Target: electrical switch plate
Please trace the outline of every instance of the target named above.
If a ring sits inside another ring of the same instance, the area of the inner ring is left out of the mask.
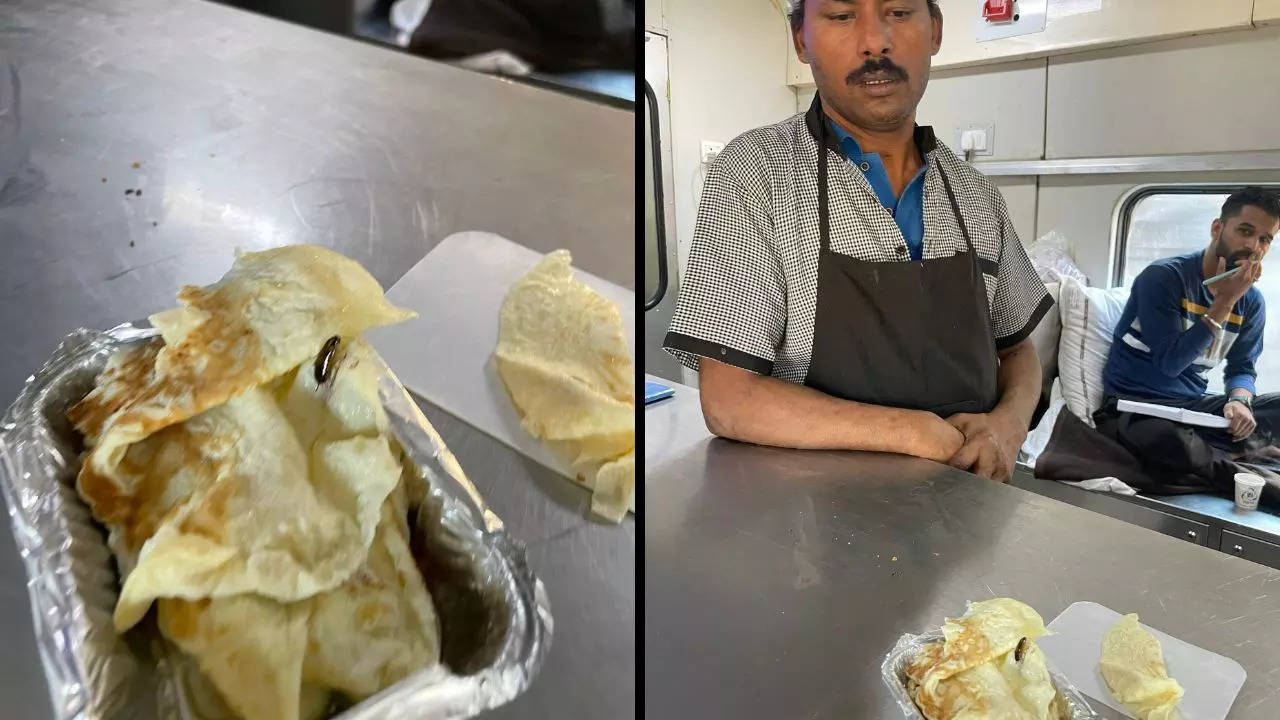
[[[718,154],[724,149],[726,143],[707,140],[701,140],[701,163],[708,164],[713,161]]]
[[[981,149],[974,148],[973,156],[990,156],[994,154],[994,124],[968,124],[956,128],[955,143],[952,149],[957,155],[964,157],[965,153],[964,144],[965,134],[971,132],[978,133],[982,136],[976,143]]]
[[[977,42],[981,42],[1042,32],[1045,30],[1049,0],[1013,0],[1013,19],[1002,21],[991,21],[983,14],[988,0],[970,0],[976,3],[977,13],[975,32]]]
[[[960,149],[966,153],[971,151],[977,152],[986,150],[986,135],[984,131],[980,130],[964,130],[961,136]]]

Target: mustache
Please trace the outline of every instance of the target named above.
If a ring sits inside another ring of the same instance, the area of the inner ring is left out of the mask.
[[[1253,251],[1243,249],[1228,253],[1225,239],[1224,232],[1220,232],[1216,240],[1215,254],[1224,259],[1227,269],[1233,269],[1238,266],[1241,262],[1252,256]]]
[[[861,83],[870,75],[880,75],[895,80],[907,81],[908,77],[907,71],[895,63],[887,57],[882,57],[878,59],[869,59],[860,67],[849,74],[846,79],[846,83],[851,85]]]
[[[1246,260],[1252,256],[1253,251],[1247,250],[1240,250],[1231,253],[1226,259],[1228,268],[1233,268],[1239,265],[1242,261]]]

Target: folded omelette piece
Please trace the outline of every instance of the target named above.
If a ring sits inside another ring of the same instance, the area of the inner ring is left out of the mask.
[[[76,488],[106,528],[124,580],[114,617],[119,632],[131,628],[156,604],[159,632],[196,662],[202,677],[234,716],[251,720],[317,718],[334,694],[355,702],[439,660],[439,625],[428,593],[409,549],[401,461],[378,397],[376,356],[358,335],[365,329],[411,316],[387,303],[377,282],[355,263],[321,247],[297,246],[241,255],[223,280],[206,288],[183,288],[179,308],[152,317],[162,337],[114,356],[88,396],[68,413],[88,446]]]
[[[437,663],[439,658],[439,625],[431,599],[388,502],[384,507],[384,517],[366,561],[341,586],[304,601],[283,604],[250,594],[195,601],[162,598],[158,603],[158,621],[162,633],[193,658],[237,717],[253,720],[315,716],[304,711],[308,691],[340,694],[347,702],[358,702],[418,670]]]
[[[400,480],[401,469],[384,438],[353,437],[342,444],[332,443],[309,457],[268,390],[253,388],[185,423],[208,440],[197,445],[197,457],[212,481],[195,489],[185,500],[174,505],[142,547],[135,567],[126,577],[115,612],[116,628],[125,631],[144,616],[152,600],[159,597],[211,598],[252,592],[279,601],[301,600],[338,585],[360,565],[368,551],[378,519],[378,508]]]
[[[559,250],[549,254],[509,290],[500,313],[499,340],[495,353],[497,369],[521,417],[524,428],[569,462],[578,481],[593,489],[592,512],[615,522],[622,520],[634,496],[634,456],[635,434],[634,367],[617,306],[574,277],[569,251]]]
[[[220,281],[207,287],[184,286],[177,296],[181,307],[151,316],[151,323],[161,331],[164,342],[150,364],[136,359],[107,384],[101,384],[69,414],[78,429],[96,444],[89,458],[93,471],[109,474],[126,445],[222,403],[249,388],[267,383],[314,357],[330,337],[351,338],[367,329],[408,320],[414,313],[388,304],[377,281],[354,261],[321,247],[300,245],[238,255],[231,269]]]
[[[1033,640],[1047,633],[1039,614],[1023,603],[1007,597],[970,603],[964,617],[946,619],[943,629],[944,640],[927,644],[907,668],[908,690],[926,720],[1057,720],[1063,711],[1063,705],[1049,675],[1043,654]]]
[[[1126,615],[1108,630],[1103,639],[1099,669],[1112,694],[1119,700],[1140,720],[1172,720],[1181,716],[1176,708],[1185,691],[1180,684],[1168,674],[1159,642],[1152,634],[1140,626],[1137,614]]]

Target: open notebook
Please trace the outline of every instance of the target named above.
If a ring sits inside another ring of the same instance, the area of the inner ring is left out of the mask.
[[[1117,409],[1122,412],[1129,412],[1159,417],[1186,424],[1212,428],[1229,428],[1229,422],[1225,417],[1173,407],[1120,399],[1117,404]]]

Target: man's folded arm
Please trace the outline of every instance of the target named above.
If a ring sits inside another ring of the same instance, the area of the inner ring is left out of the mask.
[[[708,358],[702,358],[699,383],[703,413],[709,430],[720,437],[763,445],[803,449],[830,449],[876,451],[912,455],[944,463],[960,446],[964,437],[939,417],[929,412],[872,405],[836,398],[806,386],[755,373]]]

